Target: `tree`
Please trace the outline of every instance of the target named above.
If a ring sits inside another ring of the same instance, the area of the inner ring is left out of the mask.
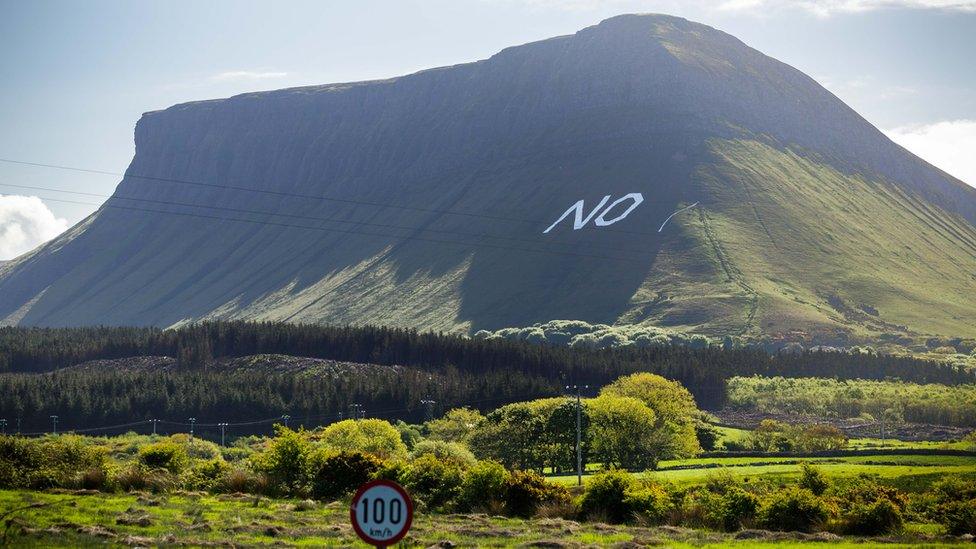
[[[679,383],[651,373],[635,373],[618,379],[604,388],[600,393],[638,399],[655,413],[657,430],[664,431],[656,438],[663,444],[656,452],[662,459],[678,459],[692,457],[701,451],[695,429],[695,418],[701,415],[690,392]]]
[[[331,424],[325,428],[315,437],[323,442],[326,447],[342,451],[357,451],[372,454],[383,459],[406,457],[407,449],[401,438],[400,432],[388,422],[380,419],[364,419],[362,420],[346,420]]]
[[[450,409],[443,417],[429,421],[424,425],[430,439],[466,443],[473,432],[486,420],[480,412],[466,407]]]
[[[659,453],[662,432],[657,427],[656,413],[636,398],[607,395],[602,395],[595,399],[588,400],[587,405],[590,422],[589,434],[590,438],[591,457],[595,460],[603,463],[604,467],[620,467],[633,470],[642,470],[655,467],[661,457]]]
[[[487,415],[484,423],[470,437],[470,447],[477,457],[481,459],[491,458],[511,469],[522,469],[543,470],[545,461],[539,446],[544,439],[546,419],[539,414],[538,407],[534,407],[527,402],[521,402],[504,406],[493,411]]]

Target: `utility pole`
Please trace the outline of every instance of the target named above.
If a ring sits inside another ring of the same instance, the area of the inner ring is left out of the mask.
[[[57,436],[57,430],[58,416],[56,415],[51,415],[50,417],[52,421],[53,425],[53,434]]]
[[[350,411],[349,415],[350,419],[361,419],[363,412],[363,406],[360,404],[354,403],[349,405]]]
[[[218,425],[220,427],[221,433],[221,446],[225,446],[225,430],[228,425],[228,423],[224,422],[218,423]]]
[[[192,442],[194,434],[194,430],[195,422],[197,421],[195,417],[191,417],[189,418],[190,426],[189,438],[191,442]]]
[[[152,427],[152,435],[155,436],[157,435],[157,424],[158,420],[156,419],[151,419]]]
[[[0,418],[0,427],[2,427],[2,435],[6,435],[7,420],[4,418]]]
[[[286,429],[288,428],[288,424],[291,416],[286,414],[287,415],[282,415],[281,418]]]
[[[436,404],[436,401],[431,399],[422,399],[421,402],[426,408],[425,416],[427,421],[432,421],[434,414],[434,408]]]
[[[885,448],[885,413],[883,412],[881,416],[880,427],[881,448]]]
[[[581,420],[581,389],[588,389],[588,385],[574,385],[570,386],[566,386],[566,391],[575,390],[576,402],[576,453],[577,469],[578,485],[582,486],[582,459],[581,436],[582,431]]]

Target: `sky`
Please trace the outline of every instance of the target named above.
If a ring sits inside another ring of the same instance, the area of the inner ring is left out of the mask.
[[[653,12],[682,16],[727,31],[758,50],[800,69],[821,83],[897,142],[956,177],[976,187],[976,0],[305,0],[265,2],[243,0],[173,1],[89,0],[85,2],[42,0],[0,0],[0,159],[58,165],[107,172],[96,174],[0,162],[0,260],[10,259],[33,248],[83,219],[113,192],[134,153],[133,129],[141,114],[186,101],[224,97],[249,91],[390,77],[428,68],[484,59],[506,47],[574,32],[620,13]],[[36,186],[85,194],[37,190]]]

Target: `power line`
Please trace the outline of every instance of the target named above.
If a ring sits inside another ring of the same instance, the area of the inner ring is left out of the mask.
[[[529,224],[540,226],[544,221],[464,211],[430,208],[424,208],[321,195],[312,195],[232,185],[221,184],[145,175],[115,172],[55,164],[23,161],[19,160],[0,158],[0,162],[11,164],[71,171],[153,181],[197,186],[220,189],[259,193],[276,196],[299,198],[307,200],[319,200],[345,203],[439,214],[472,217]],[[656,237],[655,233],[649,233],[638,231],[632,231],[603,227],[604,231]]]
[[[154,419],[111,425],[66,430],[62,429],[62,433],[87,433],[112,430],[149,424],[153,424],[154,430],[156,424],[165,424],[190,428],[199,427],[222,428],[252,426],[256,425],[280,423],[285,416],[279,415],[278,416],[257,420],[242,422],[228,422],[200,423],[193,418],[186,422]],[[533,398],[539,398],[541,394],[537,392],[523,395],[509,395],[464,401],[460,400],[451,402],[450,407],[454,407],[503,400],[509,400],[518,401]],[[329,422],[343,419],[343,412],[313,415],[304,417],[304,421],[320,420]],[[373,417],[387,416],[395,413],[412,411],[414,407],[402,407],[398,408],[390,408],[372,412]],[[52,433],[49,431],[35,431],[31,432],[18,433],[24,436],[40,436]],[[362,417],[357,413],[352,419]],[[362,409],[362,405],[356,404],[357,409]],[[51,415],[52,420],[60,416]]]
[[[145,180],[199,186],[212,188],[250,192],[287,197],[348,203],[355,204],[442,214],[475,217],[505,221],[538,224],[537,221],[479,213],[415,207],[382,203],[320,195],[311,195],[239,186],[143,175],[82,168],[63,165],[31,162],[0,158],[0,162],[28,166],[48,168]]]
[[[559,255],[628,262],[638,264],[642,263],[629,258],[555,250],[506,246],[497,244],[456,241],[457,240],[446,240],[415,236],[409,236],[321,227],[232,217],[224,217],[212,215],[127,206],[106,203],[102,207],[127,210],[174,215],[221,221],[233,221],[263,225],[312,230],[335,233],[349,234],[406,240],[410,240],[467,247],[476,247]],[[71,202],[55,199],[51,199],[56,201]],[[209,206],[199,206],[205,208]]]
[[[590,241],[574,242],[566,242],[555,240],[544,242],[537,239],[530,239],[480,233],[470,233],[462,231],[386,224],[364,221],[343,220],[335,218],[245,209],[213,205],[200,204],[144,198],[138,198],[74,191],[45,187],[14,184],[2,182],[0,186],[33,190],[39,190],[105,198],[109,200],[124,200],[173,206],[211,209],[239,213],[283,217],[355,225],[362,225],[401,230],[442,233],[452,235],[515,241],[533,244],[556,244],[566,246],[577,246],[581,245],[594,246],[621,252],[640,253],[645,250],[615,247],[608,248],[602,244]],[[100,203],[77,201],[45,197],[38,197],[44,200],[48,201],[95,206],[107,206],[107,203]]]

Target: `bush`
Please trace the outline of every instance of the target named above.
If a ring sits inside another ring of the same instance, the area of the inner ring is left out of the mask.
[[[347,420],[334,423],[324,428],[315,438],[319,439],[327,446],[335,450],[344,451],[356,451],[374,454],[381,459],[404,458],[407,454],[407,448],[402,440],[400,431],[387,421],[378,419],[362,419],[360,420]]]
[[[720,529],[723,523],[722,510],[722,501],[723,495],[697,486],[685,492],[676,508],[676,512],[672,519],[673,523],[693,528],[703,528]]]
[[[259,494],[268,492],[268,484],[267,477],[262,474],[255,473],[251,471],[237,467],[229,467],[222,476],[216,488],[221,491],[232,493],[250,493]]]
[[[843,533],[854,535],[879,535],[893,533],[901,530],[904,521],[901,509],[894,503],[887,499],[879,499],[870,503],[857,503],[853,505],[843,518]]]
[[[813,466],[805,462],[801,464],[801,477],[799,481],[799,486],[811,491],[815,495],[821,495],[829,488],[830,484],[827,478],[819,468]]]
[[[138,461],[149,469],[164,469],[174,474],[179,474],[186,468],[189,462],[189,457],[186,450],[182,445],[172,442],[159,442],[144,446],[138,450]]]
[[[772,530],[810,532],[820,527],[828,520],[832,513],[830,507],[808,489],[794,487],[770,494],[759,510],[758,521],[763,527]]]
[[[505,491],[506,496],[505,503],[506,512],[512,516],[525,517],[530,517],[535,514],[540,505],[549,504],[566,504],[570,502],[571,498],[568,491],[565,487],[548,482],[539,474],[528,471],[515,471],[509,476]]]
[[[465,512],[480,509],[489,509],[506,500],[506,491],[510,476],[509,472],[500,464],[493,461],[487,460],[478,463],[465,473],[457,500],[458,509]]]
[[[580,500],[581,515],[585,518],[600,518],[612,523],[622,523],[631,521],[639,515],[648,522],[662,522],[670,512],[672,505],[670,495],[660,485],[640,482],[628,472],[617,470],[610,470],[594,476],[586,486],[584,493]]]
[[[320,452],[312,458],[312,496],[316,499],[328,501],[338,499],[352,492],[361,485],[373,478],[383,465],[382,460],[370,454],[343,451],[338,453],[328,452]]]
[[[663,486],[655,483],[638,481],[637,485],[625,494],[625,502],[631,509],[634,514],[647,524],[660,524],[666,521],[673,508],[671,496]]]
[[[727,491],[722,498],[721,507],[721,528],[727,531],[735,531],[741,528],[749,526],[753,523],[760,505],[759,498],[753,494],[739,488],[734,488]]]
[[[184,485],[186,489],[210,491],[219,490],[224,476],[231,467],[221,459],[212,459],[207,461],[198,460],[191,466],[189,470],[184,476]]]
[[[411,463],[407,468],[403,476],[403,481],[406,487],[425,504],[428,510],[446,509],[458,495],[463,478],[462,469],[457,464],[441,461],[432,455],[424,455]]]
[[[106,488],[108,479],[106,470],[102,468],[95,468],[82,472],[79,476],[77,483],[80,488],[87,490],[102,490]]]
[[[0,487],[41,489],[76,486],[80,473],[94,469],[104,469],[107,453],[104,448],[87,445],[80,436],[63,435],[40,440],[9,436],[0,437]]]
[[[270,442],[267,449],[253,458],[254,464],[257,470],[266,474],[269,482],[269,490],[274,494],[280,494],[298,497],[306,494],[308,490],[308,464],[312,451],[312,446],[304,430],[296,432],[276,424],[276,436]]]
[[[425,455],[431,455],[442,461],[449,461],[465,468],[473,466],[477,461],[472,453],[463,445],[456,442],[449,442],[441,440],[424,440],[415,444],[414,448],[410,455],[411,459],[416,459]]]
[[[936,514],[938,522],[944,526],[949,534],[954,535],[966,535],[964,534],[976,535],[976,499],[969,499],[971,500],[951,501],[939,505]]]
[[[158,469],[148,470],[137,462],[125,467],[109,470],[108,486],[122,491],[149,491],[158,493],[170,491],[176,487],[176,477],[166,469]]]

